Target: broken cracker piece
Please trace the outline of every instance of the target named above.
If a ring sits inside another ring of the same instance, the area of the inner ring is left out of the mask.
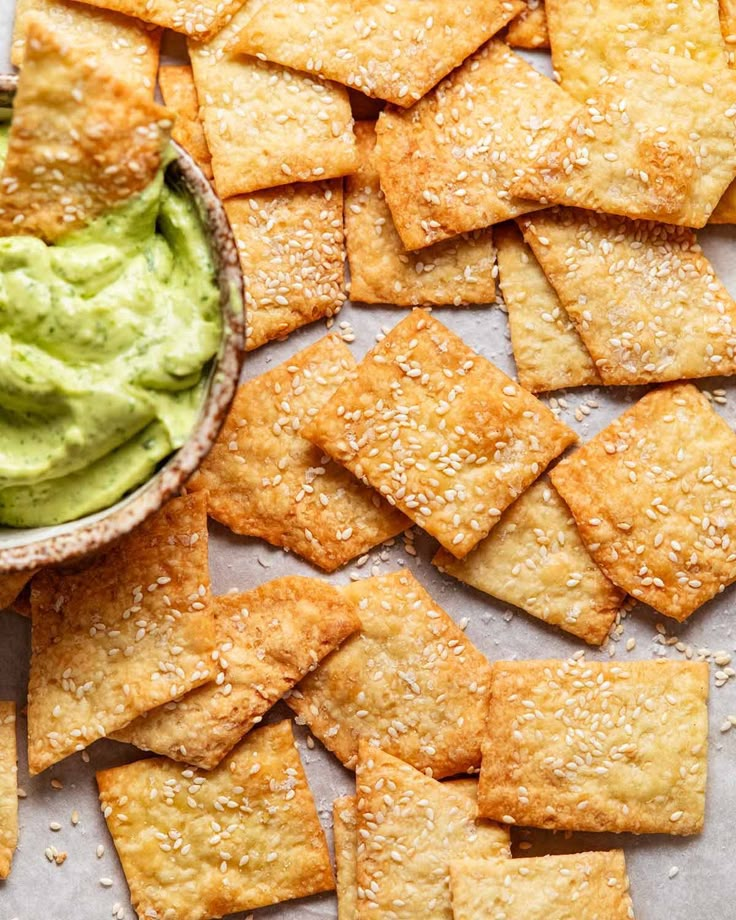
[[[213,769],[234,746],[290,688],[316,667],[322,659],[361,625],[351,603],[334,587],[318,580],[296,576],[289,576],[271,581],[245,593],[229,594],[212,599],[217,646],[214,681],[196,689],[180,699],[143,715],[114,735],[116,739],[206,769]]]
[[[336,315],[346,300],[344,269],[345,250],[342,179],[280,186],[224,201],[224,206],[237,241],[244,278],[247,328],[247,350],[252,350],[270,341],[284,337],[294,330],[319,319]]]
[[[354,635],[298,685],[286,702],[347,768],[354,768],[360,739],[369,739],[418,769],[441,778],[478,767],[487,706],[490,665],[459,628],[409,572],[401,571],[387,575],[359,580],[341,589],[346,599],[354,604],[361,622],[360,632]]]
[[[708,664],[704,663],[657,660],[620,663],[578,660],[503,661],[494,663],[491,701],[480,777],[478,814],[507,823],[556,829],[605,832],[659,833],[682,835],[699,833],[703,828],[707,763],[707,718]]]
[[[9,701],[0,701],[0,879],[6,879],[10,872],[12,860],[18,841],[18,800],[17,767],[16,716],[16,703]]]
[[[591,357],[566,311],[532,251],[514,224],[507,223],[494,228],[494,238],[497,248],[499,283],[507,309],[512,346],[519,382],[533,393],[563,388],[598,384],[602,382]]]
[[[513,19],[506,30],[505,40],[508,46],[525,49],[549,48],[550,44],[546,12],[544,0],[527,0],[527,8]]]
[[[204,920],[335,889],[326,841],[294,741],[289,720],[253,730],[219,767],[208,774],[163,758],[147,759],[97,773],[101,805],[130,889],[132,902],[140,918]]]
[[[572,208],[555,208],[518,220],[526,239],[595,363],[603,382],[608,385],[640,384],[736,373],[736,305],[703,253],[692,230],[648,221],[638,221]]]
[[[93,6],[122,13],[192,37],[201,42],[212,37],[224,27],[243,4],[244,0],[84,0]]]
[[[350,268],[350,293],[353,301],[410,306],[425,304],[445,304],[457,306],[470,303],[493,303],[495,299],[494,253],[491,228],[485,229],[438,243],[417,252],[407,251],[398,235],[381,189],[375,159],[375,124],[361,121],[355,127],[359,161],[358,171],[347,178],[345,208],[346,235]]]
[[[338,920],[355,920],[357,905],[357,868],[356,864],[357,854],[357,796],[345,796],[337,797],[333,804],[333,817],[335,860],[336,866]]]
[[[623,590],[669,617],[682,621],[736,579],[736,558],[731,535],[736,524],[732,496],[736,488],[736,435],[693,384],[676,384],[651,391],[586,444],[551,471],[550,478],[570,508],[587,549],[607,576]]]
[[[32,651],[28,702],[29,768],[33,775],[126,725],[143,712],[177,698],[214,677],[211,658],[215,645],[214,626],[209,601],[208,545],[205,495],[194,495],[175,499],[106,551],[72,571],[45,569],[33,578],[31,590],[32,618]]]
[[[506,511],[501,520],[486,538],[463,560],[457,560],[445,550],[440,550],[432,562],[441,570],[482,591],[523,609],[533,616],[567,631],[594,645],[600,645],[607,637],[625,597],[624,592],[615,587],[596,565],[583,544],[569,510],[545,475],[523,493]]]
[[[478,920],[482,917],[501,917],[505,920],[567,920],[574,916],[575,920],[633,920],[634,916],[623,850],[613,850],[514,859],[510,862],[503,858],[454,860],[450,865],[453,920]]]
[[[166,106],[176,114],[176,121],[172,130],[172,138],[189,153],[208,178],[212,179],[211,158],[201,122],[199,118],[199,105],[191,67],[187,65],[167,65],[160,68],[158,77],[162,95]]]
[[[550,79],[539,73],[501,42],[492,40],[407,112],[388,108],[378,117],[376,159],[382,187],[400,237],[407,249],[418,249],[457,234],[483,228],[537,208],[536,202],[515,197],[508,190],[523,164],[533,162],[572,120],[584,116],[583,108]]]
[[[0,610],[11,608],[34,574],[35,570],[30,571],[18,572],[0,574]]]
[[[448,865],[453,859],[470,856],[484,858],[510,856],[508,829],[476,819],[476,806],[472,798],[451,784],[438,782],[367,742],[362,742],[356,776],[357,802],[357,920],[380,916],[418,917],[429,913],[435,920],[452,920]]]
[[[312,72],[405,107],[413,104],[524,8],[522,0],[466,0],[461,4],[448,3],[443,0],[425,0],[421,3],[381,4],[371,0],[310,0],[295,5],[291,0],[249,0],[239,18],[242,25],[230,45],[230,50],[261,57],[298,70]]]
[[[410,524],[405,517],[303,437],[302,427],[317,414],[342,382],[354,375],[356,363],[348,347],[336,336],[327,336],[296,354],[283,364],[241,386],[214,447],[190,481],[189,489],[208,491],[208,513],[235,532],[257,537],[295,552],[327,571],[334,571],[344,563],[403,531]]]
[[[395,327],[361,362],[355,375],[347,378],[304,429],[304,435],[382,494],[460,559],[494,527],[504,510],[577,436],[554,417],[550,410],[425,311],[415,310]]]

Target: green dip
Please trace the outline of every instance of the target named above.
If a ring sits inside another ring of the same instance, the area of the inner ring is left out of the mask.
[[[222,335],[218,291],[208,246],[195,209],[188,197],[165,184],[163,170],[143,194],[51,245],[30,236],[0,237],[0,524],[18,527],[49,525],[74,519],[108,506],[149,477],[158,463],[188,438],[202,403],[208,363],[216,352]],[[0,167],[6,154],[8,124],[0,124]]]

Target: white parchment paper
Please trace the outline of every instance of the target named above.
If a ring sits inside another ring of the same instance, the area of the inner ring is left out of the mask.
[[[102,920],[115,916],[135,920],[126,884],[97,803],[94,770],[128,762],[142,755],[133,748],[112,742],[100,741],[89,749],[89,764],[78,754],[33,779],[27,776],[24,745],[25,721],[20,717],[20,784],[26,795],[20,803],[20,843],[9,881],[0,884],[0,920]],[[719,729],[729,714],[736,713],[736,679],[717,689],[711,667],[709,779],[705,833],[698,838],[593,834],[569,835],[515,831],[515,839],[533,842],[528,854],[623,846],[626,852],[637,920],[734,920],[736,916],[736,874],[733,867],[736,844],[736,729],[724,734]],[[468,618],[467,635],[490,659],[566,657],[581,649],[583,643],[439,574],[430,564],[435,542],[420,534],[416,539],[417,557],[408,556],[400,539],[391,547],[374,550],[370,563],[359,570],[351,564],[331,578],[345,584],[357,570],[362,577],[408,566],[454,619]],[[678,659],[690,649],[724,650],[736,658],[735,586],[680,625],[639,607],[625,622],[623,638],[599,652],[587,650],[588,658],[648,658],[659,655]],[[256,540],[236,536],[217,524],[211,526],[210,558],[214,591],[245,590],[282,574],[319,574],[299,559]],[[436,309],[437,317],[509,374],[514,373],[506,316],[498,306]],[[640,389],[603,390],[587,388],[554,394],[568,404],[561,416],[587,440],[644,392]],[[30,647],[30,622],[13,613],[0,613],[0,697],[25,705]],[[335,796],[352,790],[353,776],[316,742],[310,750],[303,729],[297,729],[300,750],[322,820],[331,840],[331,805]],[[333,328],[354,331],[353,352],[359,358],[372,346],[381,328],[393,326],[406,312],[401,309],[345,305]],[[244,377],[254,377],[325,334],[325,323],[318,323],[247,356]],[[736,297],[736,227],[701,231],[701,243],[732,293]],[[327,895],[256,911],[255,920],[336,917],[336,901]],[[0,72],[9,70],[8,56],[14,0],[0,0]],[[736,381],[713,379],[701,382],[703,389],[726,392],[726,404],[716,407],[736,428]],[[44,856],[48,846],[69,854],[61,867]],[[179,58],[181,45],[175,38],[167,44],[167,57]],[[598,404],[587,417],[574,411],[592,400]],[[269,718],[284,718],[289,712],[281,703]],[[534,64],[545,68],[544,56],[535,55]],[[630,638],[636,639],[635,649],[625,650]],[[111,888],[101,885],[101,878],[113,880]],[[51,822],[59,822],[61,831],[51,831]],[[74,810],[79,814],[76,826],[70,821]],[[52,779],[61,782],[60,790],[51,786]]]

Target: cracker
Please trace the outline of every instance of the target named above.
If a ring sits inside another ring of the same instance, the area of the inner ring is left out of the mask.
[[[533,484],[508,508],[495,528],[464,560],[458,560],[445,550],[440,550],[433,561],[441,570],[486,593],[522,608],[533,616],[567,631],[594,645],[604,642],[623,602],[624,594],[612,584],[596,565],[584,546],[568,508],[545,476]]]
[[[291,576],[269,582],[251,591],[212,598],[217,643],[215,681],[194,690],[182,698],[143,715],[115,735],[116,739],[206,769],[213,769],[236,744],[290,688],[316,667],[322,659],[361,625],[352,606],[335,587],[314,579]]]
[[[86,223],[143,190],[153,180],[161,164],[171,125],[167,111],[152,101],[144,90],[137,90],[101,71],[68,32],[52,34],[43,18],[37,17],[26,21],[27,48],[15,99],[6,160],[0,181],[0,235],[26,234],[37,235],[50,241]]]
[[[508,190],[518,171],[538,156],[572,119],[583,115],[583,109],[553,81],[539,73],[502,43],[491,41],[408,111],[386,109],[377,120],[377,161],[382,187],[400,237],[408,249],[420,248],[463,232],[482,228],[535,209],[534,202],[513,197]]]
[[[574,124],[563,128],[532,163],[523,164],[510,187],[511,193],[547,203],[575,206],[638,219],[647,219],[693,227],[703,227],[736,173],[736,75],[724,65],[720,69],[684,57],[631,48],[613,71],[602,67],[597,86],[585,97],[585,115]],[[661,113],[667,112],[666,125]]]
[[[450,875],[454,920],[478,920],[482,917],[501,917],[505,920],[577,920],[633,920],[634,916],[623,850],[613,850],[515,859],[461,860],[450,862]]]
[[[287,698],[287,703],[310,729],[348,768],[354,769],[360,740],[368,739],[422,771],[441,778],[478,767],[488,699],[490,664],[409,572],[403,571],[354,582],[342,589],[345,597],[355,605],[362,625],[359,633],[351,637]]]
[[[0,700],[0,879],[6,879],[10,872],[12,860],[18,841],[18,797],[17,774],[16,717],[16,707],[14,702]]]
[[[505,35],[505,41],[512,47],[527,49],[549,48],[550,43],[545,5],[543,0],[527,0],[527,8],[514,18],[509,25]]]
[[[414,104],[441,79],[510,21],[525,6],[521,0],[466,0],[462,4],[448,3],[444,0],[425,0],[421,3],[383,4],[370,0],[313,0],[297,4],[290,0],[249,0],[242,17],[242,25],[230,48],[240,52],[258,56],[300,70],[312,72],[405,107]]]
[[[601,384],[591,356],[533,253],[514,224],[508,223],[495,228],[494,234],[497,250],[499,282],[508,313],[509,325],[514,358],[520,384],[534,393],[562,388]]]
[[[491,701],[480,778],[478,806],[480,815],[510,824],[581,831],[683,834],[698,834],[703,828],[707,763],[707,718],[708,664],[703,662],[657,660],[620,662],[553,661],[510,661],[494,663]]]
[[[27,19],[41,13],[54,30],[66,34],[77,48],[87,50],[91,66],[104,68],[119,79],[145,89],[153,97],[159,60],[160,31],[137,20],[69,0],[16,0],[15,17],[11,49],[11,63],[18,67],[22,66],[25,49]]]
[[[301,427],[316,414],[343,381],[354,373],[356,362],[346,345],[336,336],[328,336],[301,351],[281,365],[240,387],[216,444],[190,482],[191,489],[208,491],[208,513],[237,533],[254,536],[297,553],[324,570],[333,571],[351,559],[403,531],[409,524],[408,520],[302,436]]]
[[[176,114],[176,121],[172,130],[172,138],[182,146],[194,159],[208,178],[212,179],[211,158],[201,122],[199,118],[199,105],[191,67],[187,65],[169,65],[161,67],[158,76],[161,92],[166,106]]]
[[[254,730],[219,767],[207,774],[162,758],[149,759],[96,773],[102,808],[129,886],[132,902],[140,918],[156,920],[204,920],[335,889],[325,837],[294,741],[290,722],[284,721]]]
[[[125,14],[198,39],[202,41],[211,37],[223,29],[232,17],[243,4],[244,0],[84,0],[93,6]]]
[[[362,361],[355,375],[345,381],[303,431],[318,446],[380,492],[460,559],[488,533],[506,507],[577,437],[549,409],[426,312],[417,309],[397,325]]]
[[[716,275],[712,266],[703,253],[692,230],[645,221],[637,221],[571,208],[555,208],[519,221],[525,237],[564,308],[575,325],[605,384],[641,384],[736,373],[736,304]]]
[[[407,251],[398,235],[381,189],[375,158],[375,124],[361,121],[355,127],[359,159],[358,171],[346,180],[345,218],[350,276],[350,293],[353,301],[410,306],[424,304],[444,304],[493,303],[495,299],[494,251],[490,228],[437,243],[418,252]]]
[[[265,188],[301,181],[322,180],[341,176],[352,171],[357,164],[349,98],[345,87],[253,57],[227,55],[225,48],[239,26],[241,19],[237,18],[210,43],[189,42],[189,50],[217,191],[223,199]]]
[[[324,182],[299,183],[253,193],[249,196],[229,199],[224,203],[239,249],[245,285],[247,330],[247,350],[252,350],[272,340],[282,338],[303,325],[336,314],[346,300],[344,272],[345,246],[343,227],[343,193],[341,180],[329,180]]]
[[[736,553],[732,544],[736,515],[731,497],[736,489],[736,435],[693,384],[664,386],[647,394],[599,434],[552,470],[550,478],[572,511],[583,541],[596,562],[616,585],[662,613],[681,622],[736,579]]]
[[[35,571],[27,571],[25,572],[19,572],[0,574],[0,611],[12,606],[27,584],[33,575]]]
[[[358,806],[357,890],[357,920],[380,916],[411,917],[430,916],[435,920],[452,920],[449,880],[449,864],[452,859],[471,856],[481,858],[510,856],[508,830],[476,819],[476,805],[466,792],[455,789],[449,784],[441,784],[398,759],[365,742],[361,746],[356,778]]]
[[[709,224],[732,224],[736,223],[736,180],[729,185],[729,186],[719,201],[709,219]]]
[[[333,809],[334,842],[337,885],[337,902],[338,920],[355,920],[357,907],[357,880],[356,876],[357,840],[357,796],[342,796],[334,800]]]
[[[32,614],[32,652],[28,702],[29,768],[33,775],[127,724],[143,712],[183,695],[213,677],[211,658],[215,643],[213,620],[208,599],[209,581],[205,496],[178,497],[106,551],[74,571],[44,570],[34,577],[31,592]]]

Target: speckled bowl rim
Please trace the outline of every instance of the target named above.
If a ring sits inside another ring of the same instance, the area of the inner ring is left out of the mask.
[[[209,239],[219,288],[223,331],[221,342],[209,375],[208,390],[192,433],[184,445],[172,455],[150,479],[112,506],[74,521],[50,527],[18,529],[18,542],[12,540],[13,528],[2,528],[3,543],[0,547],[0,574],[59,564],[99,550],[124,535],[161,507],[164,502],[179,492],[214,444],[236,392],[244,351],[245,314],[242,277],[236,241],[222,204],[206,177],[191,157],[178,144],[174,144],[178,157],[167,169],[167,181],[181,185],[191,196],[197,207]],[[17,76],[10,74],[0,74],[0,107],[10,107],[17,85]],[[34,537],[34,532],[49,531],[54,533]]]

